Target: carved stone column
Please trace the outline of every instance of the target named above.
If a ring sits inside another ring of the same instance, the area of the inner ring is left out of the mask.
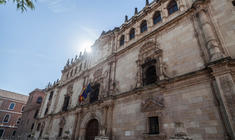
[[[226,130],[229,136],[228,137],[233,140],[235,139],[235,83],[233,80],[231,73],[231,69],[229,65],[229,60],[226,60],[217,64],[210,65],[210,69],[211,68],[213,72],[212,73],[215,79],[213,86],[215,90],[216,95],[218,99],[220,110],[221,110],[223,119],[225,123]]]
[[[214,31],[212,27],[212,22],[211,24],[207,11],[203,9],[198,12],[198,20],[202,30],[206,44],[207,49],[210,57],[210,62],[212,62],[218,60],[225,57],[224,56],[224,55],[219,48],[219,43],[217,39]]]

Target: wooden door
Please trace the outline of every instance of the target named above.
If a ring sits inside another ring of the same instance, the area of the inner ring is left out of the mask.
[[[92,120],[91,119],[87,125],[86,132],[86,140],[94,140],[96,135],[97,137],[98,135],[99,129],[99,125],[97,120],[95,119]]]

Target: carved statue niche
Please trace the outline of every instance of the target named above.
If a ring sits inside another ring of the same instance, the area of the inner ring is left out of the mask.
[[[141,107],[141,111],[144,112],[160,111],[161,111],[163,110],[165,106],[164,105],[164,99],[163,97],[159,97],[153,98],[154,97],[150,97],[148,98],[142,103]]]
[[[147,65],[150,59],[151,60],[153,61],[156,69],[156,73],[157,77],[158,80],[162,80],[168,77],[166,73],[167,66],[162,60],[162,51],[163,50],[159,49],[159,44],[152,41],[148,41],[150,42],[145,43],[140,49],[137,62],[137,66],[138,70],[137,75],[137,87],[143,86],[144,84],[143,80],[144,76],[143,66]]]

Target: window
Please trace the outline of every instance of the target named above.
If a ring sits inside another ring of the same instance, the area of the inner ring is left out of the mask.
[[[40,104],[42,103],[42,97],[41,96],[37,98],[37,103]]]
[[[155,12],[155,13],[153,17],[153,24],[156,24],[160,22],[161,20],[161,16],[160,11],[159,11]]]
[[[0,129],[0,138],[4,136],[4,129]]]
[[[48,108],[46,108],[44,115],[44,116],[47,115],[48,111]]]
[[[159,134],[159,122],[158,117],[149,117],[149,134]]]
[[[37,126],[37,131],[39,131],[41,124],[40,122]]]
[[[130,41],[131,40],[135,38],[135,29],[133,27],[130,31],[129,36]]]
[[[145,20],[143,21],[142,22],[140,27],[141,33],[142,33],[148,30],[146,29],[148,28],[147,25],[147,21]]]
[[[125,42],[125,36],[123,34],[120,38],[120,46],[123,46]]]
[[[15,136],[16,135],[16,131],[14,130],[12,134],[12,136]]]
[[[33,130],[34,126],[34,122],[31,126],[31,130]]]
[[[174,0],[172,0],[168,5],[167,7],[168,11],[169,16],[170,15],[177,11],[178,11],[178,6],[176,1]]]
[[[235,0],[232,1],[233,6],[235,6]]]
[[[3,123],[8,123],[10,119],[10,115],[8,114],[6,114],[4,118]]]
[[[41,137],[43,132],[43,127],[40,132],[39,137]]]
[[[70,96],[65,96],[64,103],[62,109],[62,111],[67,111],[70,99]]]
[[[50,93],[49,100],[51,100],[53,96],[54,92],[52,90]]]
[[[90,103],[92,103],[98,100],[99,93],[100,85],[101,84],[97,84],[93,86],[92,89],[92,90],[90,94]]]
[[[15,104],[16,103],[11,103],[9,107],[10,110],[14,110]]]
[[[34,119],[36,119],[38,114],[39,110],[36,110],[34,115]]]
[[[58,137],[61,137],[62,136],[63,128],[60,128],[59,131]]]
[[[156,69],[154,65],[149,65],[151,66],[145,66],[147,67],[144,74],[145,74],[144,81],[144,85],[149,85],[155,83],[157,80]]]

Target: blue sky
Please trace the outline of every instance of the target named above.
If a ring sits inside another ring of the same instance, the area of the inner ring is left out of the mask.
[[[4,5],[0,5],[0,76],[0,88],[6,90],[24,94],[26,95],[36,88],[44,88],[50,80],[52,82],[61,77],[61,72],[68,58],[72,58],[77,54],[84,49],[84,44],[89,44],[95,41],[104,29],[106,31],[118,27],[123,23],[125,15],[133,16],[135,6],[140,10],[145,6],[145,0],[37,0],[35,4],[35,10],[28,10],[27,12],[23,13],[16,9],[16,5],[11,2],[11,1]]]

